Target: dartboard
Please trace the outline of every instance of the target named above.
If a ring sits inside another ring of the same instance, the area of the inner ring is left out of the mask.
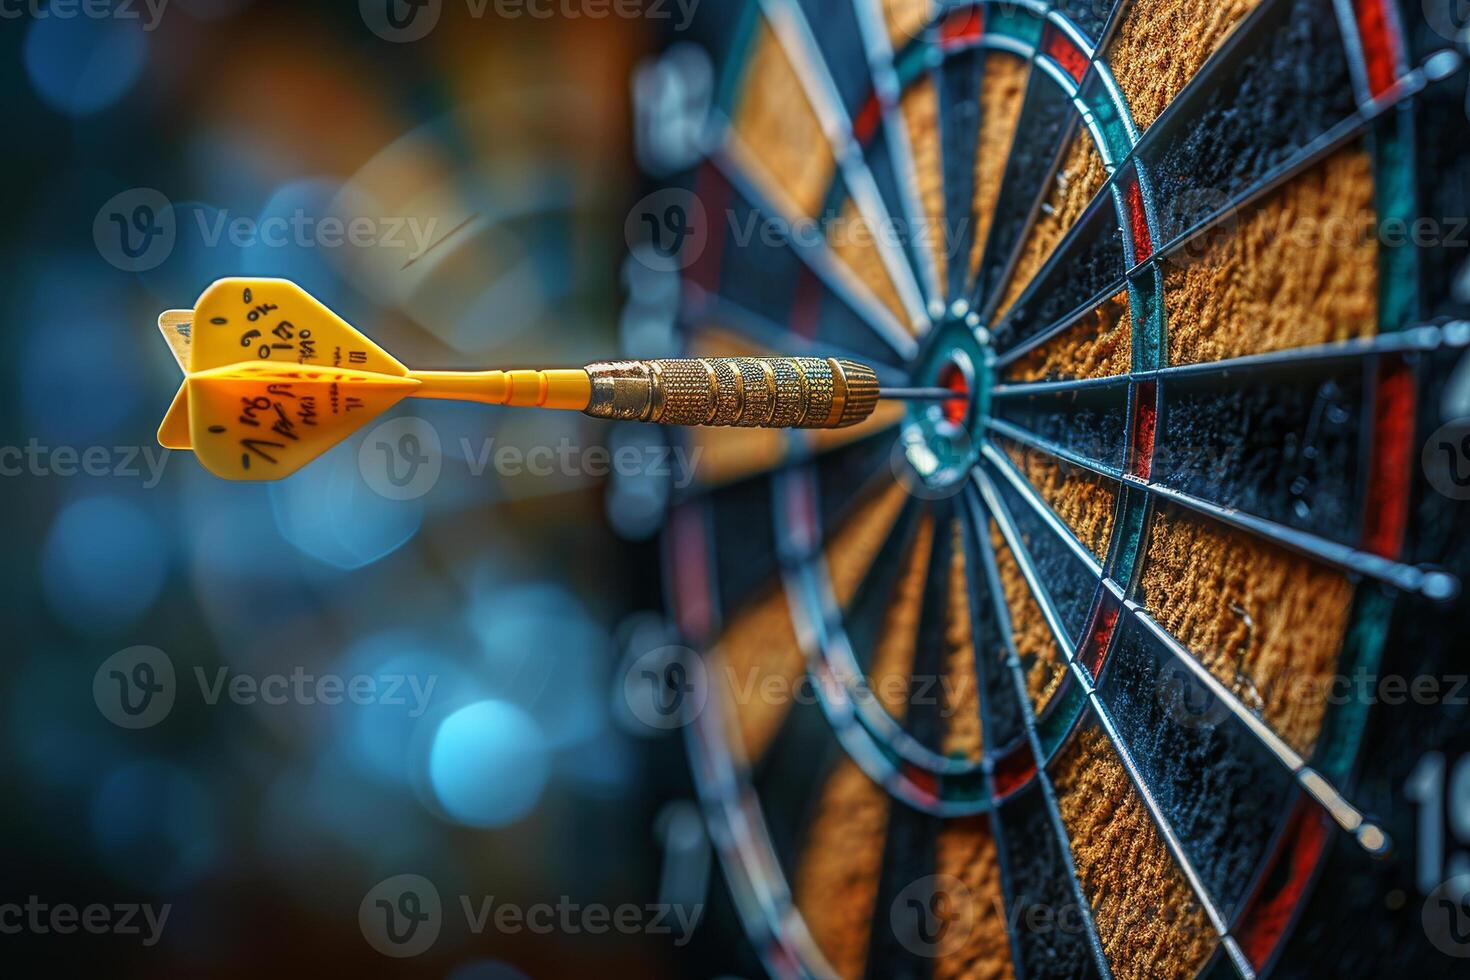
[[[675,491],[662,536],[668,611],[709,693],[686,729],[689,760],[739,921],[772,976],[1178,977],[1400,968],[1450,972],[1465,940],[1447,884],[1470,867],[1470,765],[1459,766],[1466,712],[1450,691],[1463,657],[1466,531],[1456,419],[1470,413],[1465,216],[1470,176],[1464,48],[1449,13],[1415,0],[1020,0],[933,6],[923,0],[762,0],[708,6],[666,56],[681,80],[663,142],[698,147],[647,224],[678,261],[677,337],[687,355],[795,354],[843,357],[873,365],[885,386],[949,389],[951,399],[886,404],[862,427],[835,433],[690,432],[698,480]],[[1393,678],[1440,683],[1434,696],[1388,698]]]

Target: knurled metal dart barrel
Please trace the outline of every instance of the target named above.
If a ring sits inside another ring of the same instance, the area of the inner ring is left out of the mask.
[[[881,397],[877,377],[871,368],[848,360],[801,357],[737,357],[723,358],[604,362],[585,368],[592,386],[585,413],[594,417],[683,425],[826,429],[845,428],[867,420]]]
[[[184,381],[158,433],[166,448],[192,449],[210,472],[229,479],[266,480],[287,476],[406,397],[464,400],[490,404],[583,411],[592,417],[673,425],[835,429],[857,425],[871,416],[880,398],[939,399],[956,397],[946,389],[881,389],[874,369],[846,359],[802,357],[744,357],[601,362],[573,370],[411,371],[296,285],[281,279],[220,279],[204,292],[193,310],[167,311],[158,323],[184,373]]]

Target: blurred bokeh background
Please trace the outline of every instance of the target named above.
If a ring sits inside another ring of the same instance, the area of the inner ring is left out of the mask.
[[[579,416],[411,402],[441,446],[440,473],[430,491],[398,500],[373,488],[364,433],[282,484],[228,484],[209,476],[188,453],[163,454],[153,437],[179,376],[155,325],[161,309],[187,308],[210,281],[229,274],[291,277],[415,368],[578,364],[617,352],[626,267],[623,219],[641,190],[634,167],[631,77],[661,28],[634,16],[503,16],[496,6],[445,2],[433,30],[409,43],[373,21],[383,3],[170,0],[165,4],[28,0],[6,5],[0,23],[3,239],[3,608],[6,669],[0,677],[0,767],[7,789],[0,902],[41,906],[40,921],[0,913],[4,975],[227,976],[401,975],[454,977],[711,975],[732,968],[708,918],[687,945],[648,930],[475,930],[460,906],[690,902],[715,889],[676,739],[637,725],[620,694],[622,663],[657,640],[659,593],[651,523],[658,487],[603,479],[584,453],[620,436]],[[358,911],[376,884],[402,873],[427,877],[444,902],[443,929],[429,950],[409,960],[381,956],[364,933]],[[44,909],[168,905],[160,941],[114,928],[61,930]],[[174,698],[164,717],[135,727],[106,705],[114,682],[161,683],[171,667]],[[493,461],[501,448],[559,450],[553,473]],[[356,699],[322,681],[369,684]]]

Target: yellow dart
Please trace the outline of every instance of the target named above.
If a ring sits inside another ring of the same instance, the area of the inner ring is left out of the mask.
[[[219,477],[237,480],[270,480],[288,476],[406,397],[462,400],[492,404],[582,411],[593,417],[669,424],[790,428],[843,428],[867,420],[880,397],[954,399],[955,391],[915,389],[881,392],[873,369],[838,358],[752,357],[603,362],[569,370],[414,371],[409,369],[290,280],[265,278],[229,278],[216,281],[200,296],[193,310],[170,310],[160,316],[159,325],[185,377],[158,431],[159,442],[167,448],[193,450],[204,466]]]

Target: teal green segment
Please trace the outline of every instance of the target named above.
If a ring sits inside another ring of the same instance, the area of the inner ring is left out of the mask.
[[[1120,506],[1119,528],[1114,549],[1116,554],[1110,574],[1111,579],[1130,591],[1142,556],[1149,506],[1148,494],[1132,488],[1125,488]]]
[[[920,38],[906,46],[896,57],[894,67],[901,90],[905,88],[929,71],[933,64],[937,53],[925,39]]]
[[[1418,211],[1414,180],[1414,139],[1412,106],[1406,105],[1383,116],[1369,136],[1375,171],[1375,205],[1380,229],[1398,227],[1411,230]],[[1359,586],[1338,665],[1338,677],[1378,676],[1397,596],[1385,587],[1365,583]],[[1379,332],[1398,332],[1419,320],[1419,255],[1412,241],[1390,246],[1379,236]],[[1328,706],[1312,764],[1328,779],[1345,785],[1360,751],[1370,705],[1360,698],[1347,698],[1340,704]]]
[[[1127,125],[1118,106],[1112,99],[1107,89],[1094,76],[1082,98],[1094,118],[1096,127],[1102,135],[1110,160],[1115,162],[1125,160],[1132,149],[1134,144]]]
[[[1025,9],[1014,3],[988,3],[984,5],[985,29],[986,34],[996,34],[1017,40],[1031,48],[1038,46],[1042,36],[1044,21],[1029,9]]]
[[[1378,676],[1394,605],[1394,595],[1384,586],[1365,584],[1359,588],[1351,618],[1351,625],[1344,642],[1338,666],[1338,675],[1349,679]],[[1329,706],[1318,740],[1313,765],[1323,776],[1340,785],[1345,785],[1362,744],[1362,738],[1370,706],[1367,699],[1349,696],[1339,704]]]
[[[1037,719],[1036,728],[1037,735],[1043,757],[1037,764],[1043,766],[1053,758],[1085,710],[1088,698],[1074,678],[1063,684],[1064,690],[1059,701],[1053,704],[1050,710],[1043,713],[1042,717]]]
[[[982,769],[959,776],[946,776],[941,779],[938,796],[946,803],[962,803],[977,810],[988,810],[993,804],[988,785],[988,779]],[[956,757],[958,761],[968,761],[961,757]]]
[[[731,40],[728,57],[722,73],[717,92],[716,105],[727,116],[733,116],[740,82],[749,57],[751,44],[755,35],[759,16],[757,3],[747,5],[738,22]]]
[[[1379,255],[1379,330],[1383,333],[1399,331],[1416,322],[1420,315],[1418,298],[1419,266],[1417,246],[1407,239],[1418,213],[1414,182],[1412,106],[1406,105],[1385,115],[1372,135],[1375,176],[1375,204],[1380,228],[1405,229],[1397,245],[1388,245],[1380,234]]]
[[[1136,372],[1153,371],[1167,366],[1166,324],[1164,307],[1162,274],[1156,265],[1151,265],[1129,279],[1128,288],[1133,334],[1132,369]]]

